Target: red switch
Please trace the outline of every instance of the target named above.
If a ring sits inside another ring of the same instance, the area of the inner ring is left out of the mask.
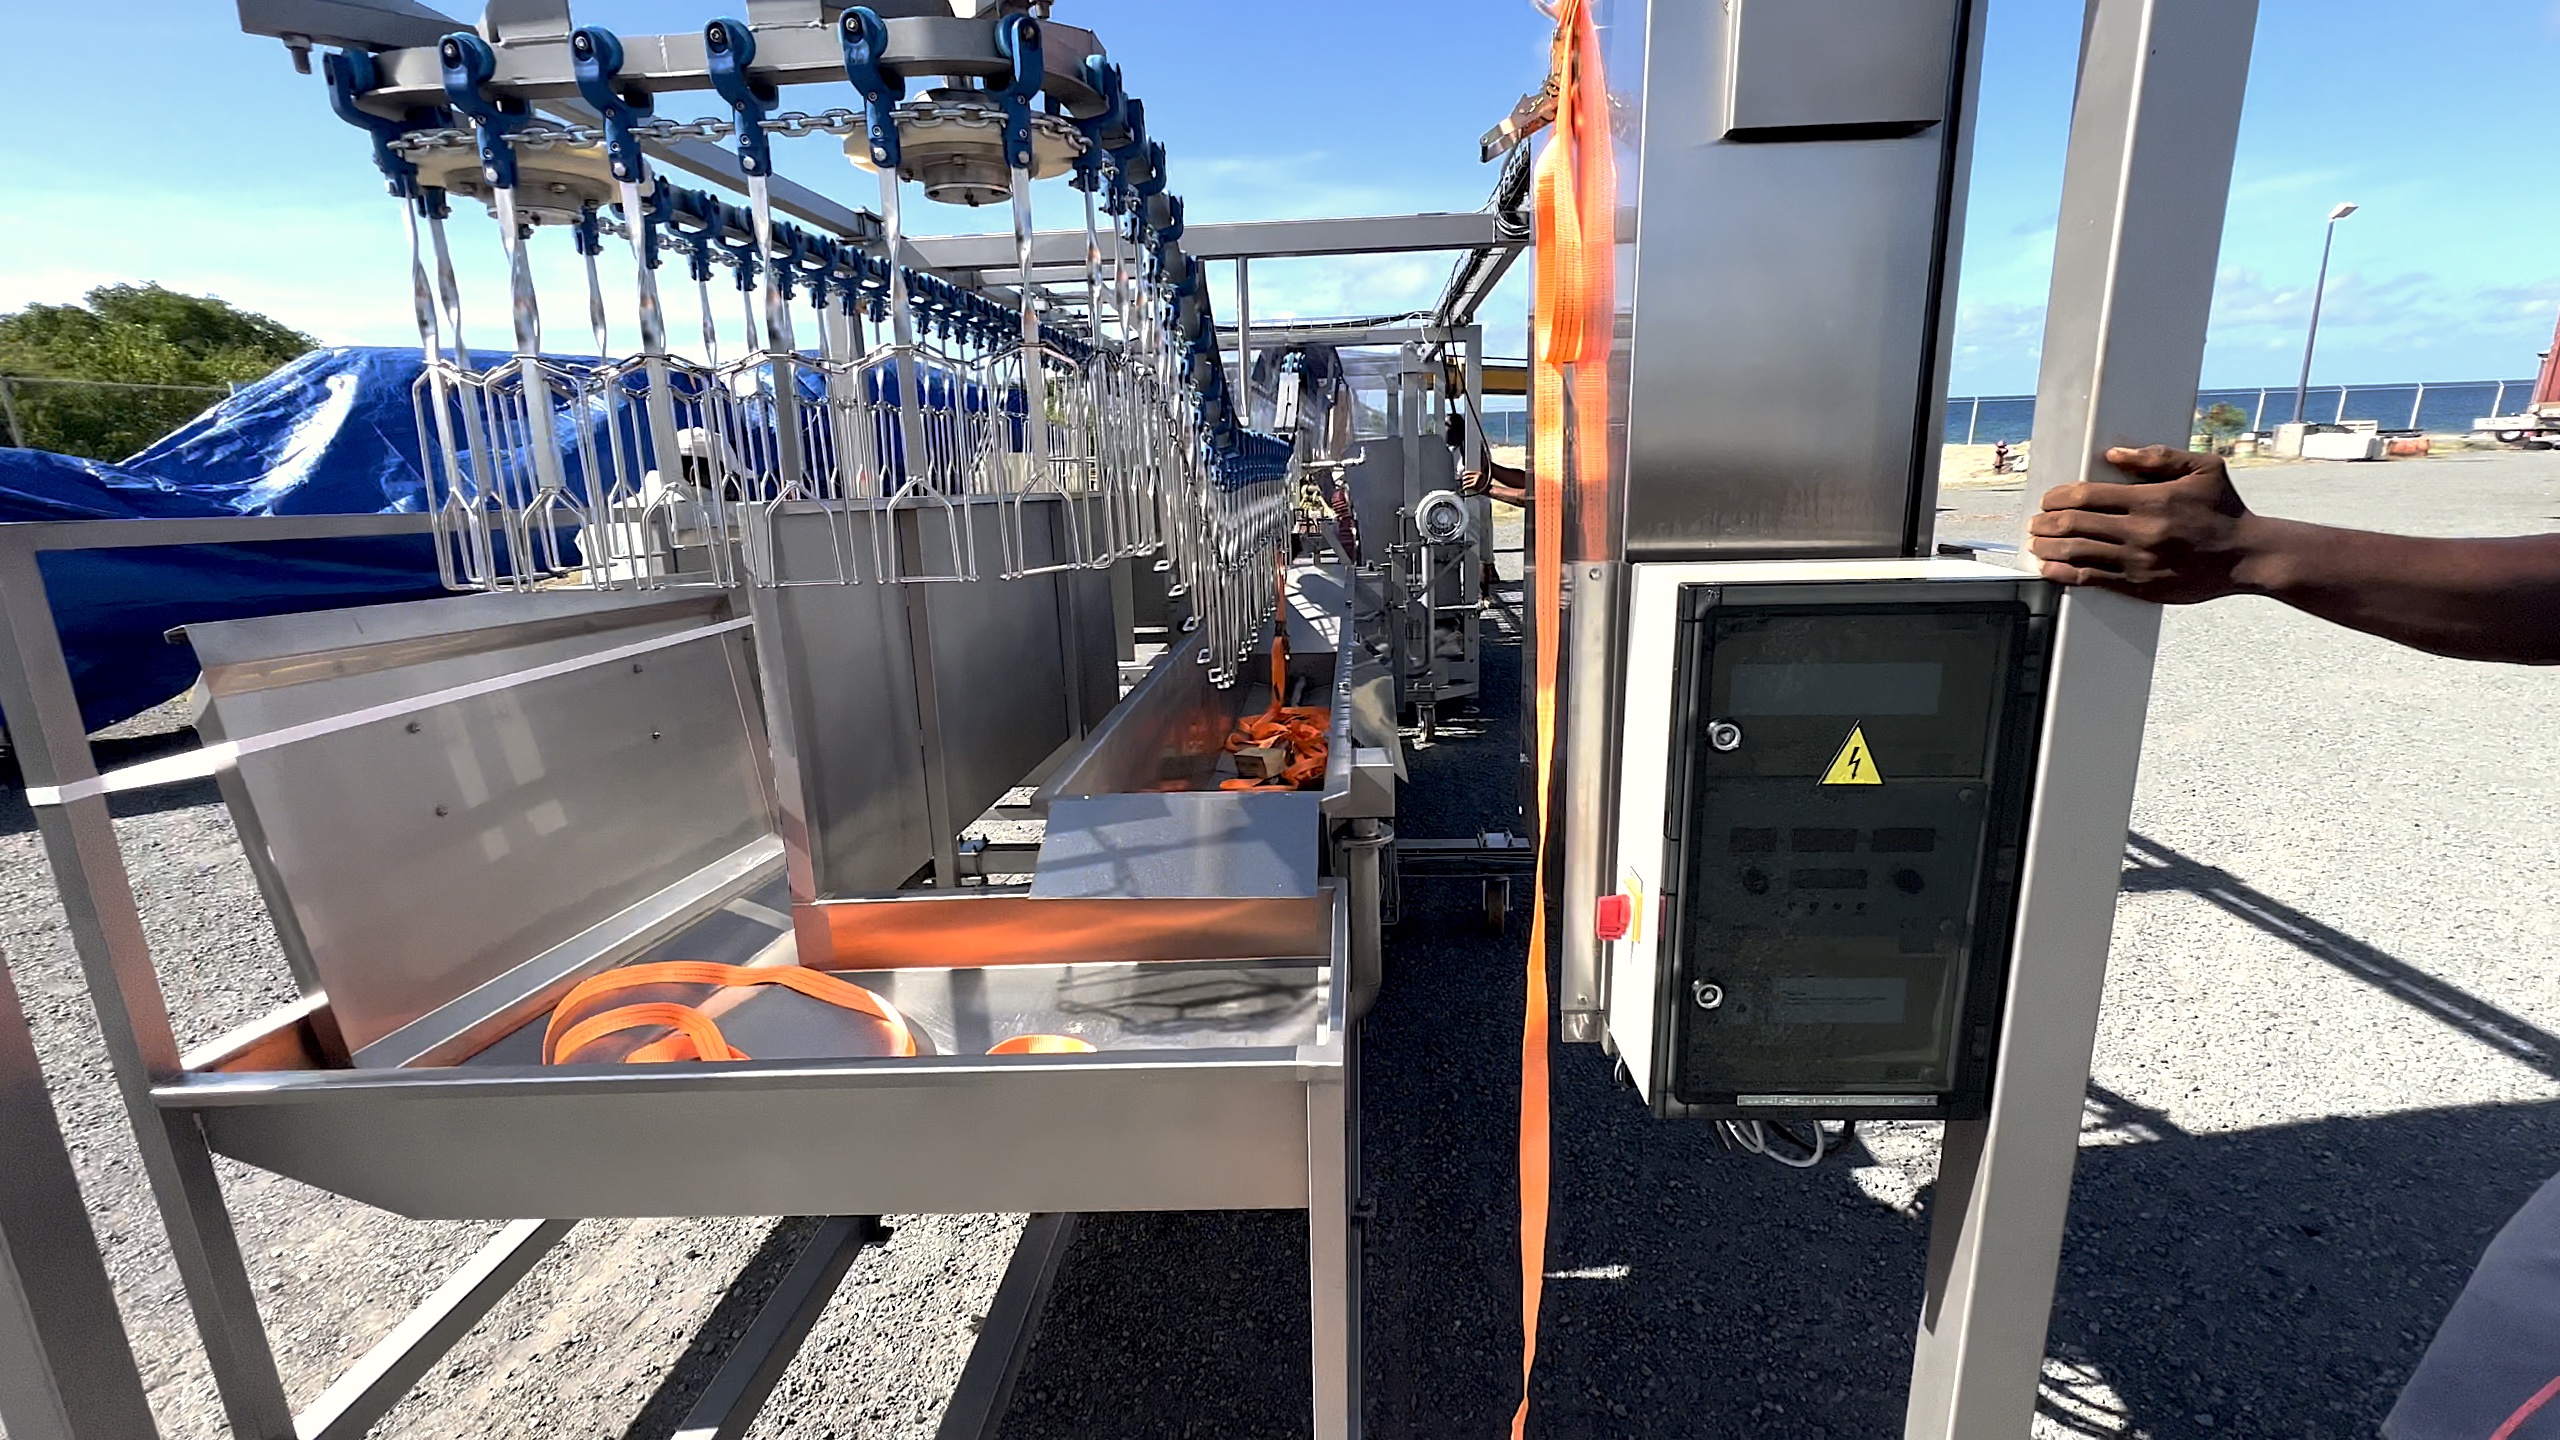
[[[1631,933],[1634,909],[1632,897],[1624,894],[1612,894],[1599,897],[1596,903],[1594,919],[1596,936],[1603,941],[1616,941],[1625,939]]]

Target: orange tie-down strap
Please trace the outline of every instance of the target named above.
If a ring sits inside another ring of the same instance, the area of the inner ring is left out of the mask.
[[[1551,1200],[1551,1102],[1547,887],[1565,538],[1569,521],[1585,536],[1607,533],[1609,406],[1607,364],[1615,326],[1614,267],[1617,201],[1607,93],[1590,0],[1559,0],[1548,8],[1557,20],[1550,74],[1558,96],[1553,131],[1538,160],[1534,178],[1534,361],[1531,413],[1535,610],[1536,872],[1527,947],[1518,1144],[1522,1350],[1521,1397],[1511,1426],[1514,1440],[1525,1436],[1538,1335]],[[1569,481],[1577,513],[1566,513]]]
[[[910,1058],[920,1052],[912,1029],[892,1002],[874,992],[830,975],[793,965],[747,967],[695,961],[667,961],[629,966],[594,976],[574,987],[554,1010],[544,1039],[544,1062],[558,1064],[618,1058],[625,1063],[746,1060],[752,1058],[728,1043],[710,1014],[693,1004],[664,1000],[646,1000],[595,1010],[601,998],[652,986],[683,986],[721,990],[777,984],[807,997],[879,1020],[888,1032],[890,1055]],[[1023,1034],[1001,1041],[988,1052],[995,1055],[1084,1053],[1095,1049],[1089,1042],[1063,1035]],[[600,1039],[637,1029],[663,1029],[669,1032],[617,1057],[586,1054]]]

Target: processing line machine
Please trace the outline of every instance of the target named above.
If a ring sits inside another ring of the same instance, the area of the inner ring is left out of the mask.
[[[0,538],[0,693],[155,1192],[235,1432],[256,1437],[359,1435],[581,1215],[823,1213],[850,1247],[887,1211],[1073,1210],[1286,1206],[1309,1214],[1315,1435],[1358,1432],[1357,1018],[1377,989],[1400,705],[1458,696],[1473,678],[1441,656],[1443,551],[1472,571],[1434,423],[1478,365],[1472,307],[1524,239],[1493,214],[1194,228],[1098,39],[1014,4],[849,6],[780,0],[694,34],[619,38],[544,2],[497,6],[476,33],[386,7],[348,36],[279,1],[243,13],[322,57],[335,110],[364,131],[409,224],[428,482],[423,517],[18,527]],[[1758,1147],[1865,1116],[1946,1122],[1907,1436],[2014,1436],[2034,1406],[2157,626],[2153,611],[1935,545],[1936,464],[1985,17],[1980,0],[1565,1],[1572,61],[1530,125],[1620,190],[1567,244],[1607,318],[1565,341],[1540,310],[1527,715],[1552,715],[1532,793],[1563,1040],[1604,1045],[1646,1106]],[[2198,366],[2254,9],[2217,0],[2093,0],[2087,12],[2038,402],[2037,451],[2073,479],[2108,445],[2182,434]],[[206,750],[102,777],[90,765],[36,557],[48,549],[430,533],[453,599],[195,627]],[[213,1168],[220,1153],[405,1214],[514,1221],[456,1281],[300,1417],[287,1406]],[[304,998],[214,1045],[180,1054],[104,804],[110,793],[211,774],[221,780]],[[1245,285],[1230,380],[1203,273],[1213,258],[1460,248],[1462,308],[1394,337],[1393,425],[1355,456],[1280,379],[1287,360],[1345,336],[1271,332],[1267,423]],[[548,1063],[581,987],[671,957],[825,980],[722,988],[678,1026],[701,1064]],[[466,345],[447,223],[453,196],[490,209],[508,269],[514,349],[489,362]],[[549,230],[583,257],[593,361],[548,352],[526,247]],[[775,175],[770,137],[821,133],[879,179],[877,218],[835,207]],[[924,240],[902,224],[908,183],[936,201],[1010,205],[1012,233]],[[1120,694],[1129,572],[1162,590],[1170,650]],[[1284,784],[1239,772],[1226,741],[1252,724],[1322,754]],[[69,1269],[43,1278],[37,1332],[70,1335],[113,1299]],[[617,359],[599,275],[608,237],[630,250],[640,348]],[[670,343],[658,270],[684,263],[704,322],[700,354]],[[1545,953],[1531,954],[1523,1103],[1543,1087]],[[1033,228],[1032,182],[1072,174],[1082,226]],[[849,79],[861,109],[781,111],[783,87]],[[1037,853],[972,835],[977,816],[1044,813]],[[1524,1318],[1534,1339],[1541,1220],[1524,1210]],[[762,1396],[753,1378],[720,1387],[722,1434]],[[672,183],[670,165],[743,189],[743,207]],[[665,97],[706,90],[726,115],[660,118]],[[1375,558],[1314,516],[1370,527],[1392,534]],[[21,1181],[0,1220],[62,1208]],[[723,270],[747,341],[723,354]],[[810,1002],[831,983],[870,997],[858,1013]]]
[[[550,4],[495,6],[476,31],[355,6],[315,37],[302,8],[245,5],[243,20],[318,56],[331,108],[360,131],[406,224],[422,366],[414,397],[426,475],[421,515],[10,528],[0,549],[0,696],[230,1426],[241,1437],[360,1436],[582,1216],[799,1214],[843,1216],[769,1306],[766,1352],[734,1360],[695,1420],[736,1434],[879,1213],[1034,1212],[1018,1269],[1050,1266],[1075,1211],[1281,1207],[1308,1212],[1315,1434],[1357,1433],[1356,1022],[1376,993],[1397,761],[1392,640],[1356,626],[1351,558],[1297,526],[1305,425],[1246,425],[1250,286],[1231,380],[1210,301],[1207,262],[1509,245],[1481,215],[1187,228],[1161,146],[1096,37],[1013,4],[840,6],[804,0],[674,36],[619,36]],[[203,750],[101,777],[89,761],[37,557],[52,550],[425,532],[452,599],[192,626]],[[405,1215],[513,1221],[482,1255],[299,1416],[288,1405],[213,1167],[218,1153]],[[106,796],[209,775],[219,781],[303,998],[232,1035],[180,1054],[106,812]],[[454,255],[472,207],[488,210],[507,273],[511,350],[473,350]],[[878,179],[877,217],[838,207],[776,174],[774,137],[818,134]],[[590,359],[548,348],[531,250],[559,238],[579,257]],[[911,185],[932,202],[1009,207],[1011,234],[915,239],[901,222]],[[1168,644],[1123,696],[1133,574],[1164,606]],[[74,1273],[46,1321],[113,1335],[113,1301]],[[1066,175],[1080,196],[1080,225],[1034,229],[1033,182]],[[861,109],[781,110],[787,86],[851,81]],[[700,346],[670,338],[677,266],[692,283]],[[637,327],[617,327],[602,276],[627,262]],[[981,818],[1046,820],[1038,843],[987,841]],[[601,1017],[570,1002],[629,982],[635,1002]],[[703,91],[726,112],[676,121],[658,106]],[[677,166],[743,191],[744,205],[675,183]],[[31,1395],[87,1388],[40,1363]],[[690,1064],[631,1065],[680,1043]]]

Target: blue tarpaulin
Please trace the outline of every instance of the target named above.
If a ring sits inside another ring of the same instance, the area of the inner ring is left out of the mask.
[[[338,346],[313,352],[252,384],[126,461],[108,464],[31,450],[0,448],[0,522],[418,512],[427,496],[411,389],[423,366],[415,349]],[[197,674],[192,654],[164,637],[184,624],[426,598],[442,593],[431,536],[415,536],[47,553],[40,560],[87,728],[111,725],[184,691]],[[1220,455],[1219,478],[1231,487],[1284,474],[1290,447],[1271,437],[1248,434]],[[553,429],[568,489],[583,492],[578,426],[601,448],[607,419],[598,406],[555,411]],[[924,407],[983,413],[991,407],[984,386],[923,366]],[[874,415],[891,480],[903,474],[903,439],[892,415]],[[1027,401],[1017,388],[1003,399],[1010,449],[1023,446]],[[895,395],[895,365],[870,373],[871,402]],[[824,395],[821,377],[805,369],[797,377],[805,397]],[[482,369],[503,365],[508,356],[475,354]],[[644,433],[627,437],[650,465]],[[637,406],[617,406],[631,425]]]
[[[409,390],[422,365],[416,350],[349,347],[316,350],[249,386],[124,462],[108,464],[30,450],[0,448],[0,522],[363,513],[419,510],[425,493]],[[420,535],[263,544],[45,553],[40,560],[86,724],[92,730],[123,720],[186,689],[197,671],[191,652],[163,638],[170,629],[188,623],[423,598],[442,593],[430,537]]]

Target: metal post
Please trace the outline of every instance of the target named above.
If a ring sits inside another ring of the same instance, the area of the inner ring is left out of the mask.
[[[1981,397],[1977,396],[1971,398],[1966,440],[1965,443],[1970,446],[1976,442],[1981,401]]]
[[[1359,1430],[1358,1306],[1356,1284],[1357,1251],[1352,1242],[1350,1212],[1352,1178],[1345,1082],[1337,1079],[1307,1085],[1308,1144],[1307,1167],[1312,1359],[1312,1434],[1315,1440],[1357,1440]]]
[[[2263,411],[2269,391],[2267,387],[2261,387],[2253,414],[2251,427],[2253,432],[2263,431]]]
[[[153,1083],[180,1074],[179,1052],[105,798],[93,795],[33,808],[121,1093],[228,1419],[237,1440],[295,1440],[294,1422],[205,1138],[192,1117],[165,1115],[151,1097]],[[7,714],[24,781],[29,789],[77,784],[97,776],[51,606],[32,545],[0,529],[0,710]]]
[[[2420,413],[2426,389],[2425,382],[2419,382],[2413,398],[2408,427],[2413,432],[2418,430]]]
[[[1253,420],[1251,407],[1252,351],[1252,334],[1249,265],[1249,258],[1239,257],[1236,261],[1236,274],[1238,309],[1238,368],[1235,394],[1239,422],[1249,427]]]
[[[2342,385],[2339,388],[2337,404],[2333,422],[2342,424],[2348,396],[2349,387]]]
[[[0,374],[0,418],[5,418],[10,444],[13,448],[26,448],[14,404],[14,395],[7,376]]]
[[[2493,417],[2504,413],[2503,406],[2503,397],[2508,382],[2498,381],[2490,413]]]
[[[1463,333],[1466,358],[1464,379],[1468,418],[1468,445],[1463,462],[1466,469],[1481,474],[1486,473],[1488,437],[1486,433],[1483,382],[1483,331],[1481,326],[1468,326]],[[1494,544],[1489,527],[1481,540],[1484,554],[1489,558]]]
[[[0,962],[0,1151],[9,1161],[0,1171],[0,1421],[15,1440],[113,1440],[156,1433],[140,1377],[39,1065],[29,1029],[5,962]]]
[[[2047,1335],[2159,625],[2159,609],[2106,592],[2072,591],[2061,600],[2031,828],[2023,855],[2014,965],[1988,1118],[1947,1124],[1936,1194],[1925,1296],[1905,1429],[1907,1440],[2009,1440],[2030,1430]],[[2255,19],[2253,0],[2091,0],[2087,13],[2039,385],[2034,448],[2049,483],[2116,478],[2098,457],[2106,447],[2182,435],[2192,416]]]
[[[2307,421],[2307,390],[2321,309],[2325,293],[2325,278],[2334,241],[2336,224],[2355,208],[2351,205],[2342,205],[2331,213],[2325,230],[2323,250],[2315,286],[2314,300],[2307,332],[2304,356],[2296,393],[2296,402],[2293,419],[2298,423]],[[2343,392],[2341,393],[2341,414],[2343,409]]]

